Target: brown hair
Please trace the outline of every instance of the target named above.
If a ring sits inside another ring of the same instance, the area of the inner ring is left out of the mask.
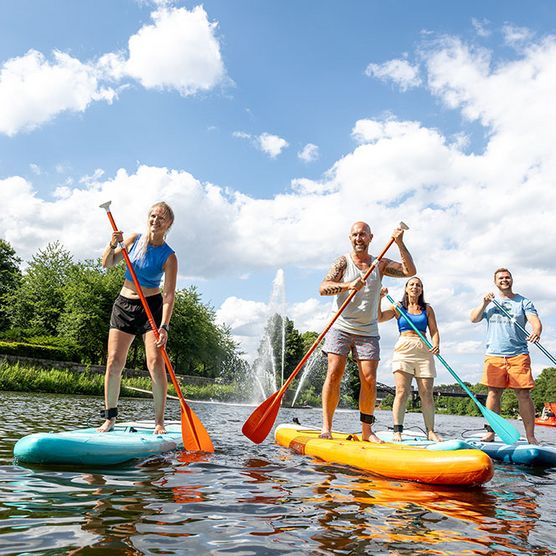
[[[506,272],[510,274],[510,277],[514,278],[513,277],[511,273],[507,268],[501,267],[502,268],[498,268],[494,273],[494,280],[495,280],[498,273],[502,272]]]

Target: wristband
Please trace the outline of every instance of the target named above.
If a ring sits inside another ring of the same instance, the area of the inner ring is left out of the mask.
[[[165,330],[168,334],[169,330],[169,325],[167,324],[162,324],[161,323],[160,328]]]
[[[115,250],[117,246],[117,243],[116,245],[112,245],[111,241],[109,244],[109,247],[113,250]]]

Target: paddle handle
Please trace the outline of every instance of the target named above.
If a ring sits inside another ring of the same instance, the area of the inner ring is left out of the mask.
[[[492,303],[507,316],[526,337],[530,335],[525,328],[517,321],[515,317],[508,312],[496,299],[492,299]],[[538,340],[533,342],[546,357],[551,360],[551,361],[556,366],[556,360],[540,343]]]

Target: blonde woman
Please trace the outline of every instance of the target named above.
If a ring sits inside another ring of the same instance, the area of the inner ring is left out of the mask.
[[[106,420],[96,431],[101,432],[109,432],[114,426],[118,412],[117,406],[120,392],[121,376],[131,344],[137,335],[143,336],[147,365],[151,377],[155,411],[155,434],[165,434],[164,414],[167,390],[167,379],[164,361],[158,348],[166,344],[174,302],[178,264],[175,253],[165,240],[174,219],[173,210],[164,202],[158,202],[151,207],[148,213],[147,228],[143,234],[133,233],[124,240],[122,231],[113,231],[111,239],[102,256],[102,267],[109,268],[123,260],[122,250],[118,245],[122,242],[128,252],[140,285],[158,328],[159,338],[157,342],[128,269],[126,269],[125,278],[121,291],[114,303],[110,321],[107,364],[105,376],[105,410],[100,413]],[[163,277],[164,283],[162,293],[160,287]]]
[[[392,410],[394,427],[393,440],[398,442],[402,440],[403,425],[407,402],[409,396],[411,392],[411,384],[414,377],[417,384],[420,398],[422,411],[428,439],[437,442],[442,440],[435,431],[434,418],[433,384],[436,373],[433,355],[439,353],[440,337],[433,308],[425,302],[423,283],[417,276],[407,280],[404,290],[404,294],[400,305],[410,320],[424,336],[429,329],[433,348],[429,349],[410,326],[397,308],[393,306],[384,311],[379,307],[378,322],[384,322],[396,317],[400,336],[394,348],[394,354],[392,360],[392,368],[395,379],[396,392]],[[385,296],[388,290],[382,289],[381,296]]]

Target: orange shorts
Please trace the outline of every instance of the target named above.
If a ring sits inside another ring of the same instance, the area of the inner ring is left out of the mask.
[[[529,354],[522,354],[508,357],[500,356],[493,356],[489,355],[485,356],[483,372],[481,383],[487,386],[495,388],[530,389],[534,388],[534,382],[531,369],[531,362]]]

